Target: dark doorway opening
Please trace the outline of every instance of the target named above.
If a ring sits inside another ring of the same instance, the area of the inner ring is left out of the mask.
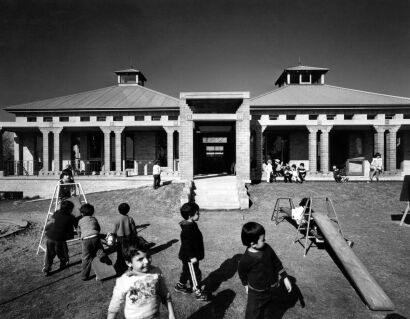
[[[235,122],[198,122],[195,124],[194,135],[194,174],[213,174],[232,173],[232,169],[236,154],[235,151]]]
[[[335,165],[339,168],[345,167],[346,162],[349,157],[349,134],[345,131],[336,131],[330,133],[329,138],[329,153],[330,167]]]

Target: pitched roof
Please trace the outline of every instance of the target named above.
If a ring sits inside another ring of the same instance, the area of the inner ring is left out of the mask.
[[[410,98],[400,97],[357,90],[328,85],[289,85],[273,90],[251,99],[250,106],[270,106],[274,107],[285,106],[346,106],[410,106]]]
[[[123,86],[115,86],[59,97],[27,103],[7,107],[5,110],[10,112],[17,111],[66,110],[96,110],[100,109],[104,110],[111,109],[119,110],[128,109],[176,108],[180,107],[178,99],[138,85],[125,85]]]

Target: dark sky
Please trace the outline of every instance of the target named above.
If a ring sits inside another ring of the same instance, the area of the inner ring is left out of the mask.
[[[283,0],[131,0],[127,1],[115,0],[57,0],[0,0],[0,109],[6,106],[114,85],[116,81],[113,71],[133,66],[142,71],[148,80],[146,87],[177,97],[181,91],[251,91],[251,97],[272,90],[274,81],[285,67],[298,65],[299,56],[303,65],[331,68],[325,80],[328,84],[395,95],[410,97],[410,0],[353,0],[349,1]],[[11,116],[0,110],[0,120],[11,120]]]

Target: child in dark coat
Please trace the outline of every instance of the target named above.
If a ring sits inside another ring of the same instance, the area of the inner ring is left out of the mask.
[[[69,201],[63,201],[61,204],[60,209],[54,213],[51,221],[47,224],[45,229],[46,241],[46,250],[44,266],[42,271],[47,277],[50,273],[55,256],[57,255],[60,261],[60,269],[65,268],[69,261],[68,256],[68,249],[66,241],[74,237],[74,228],[77,227],[77,219],[71,214],[75,205]]]
[[[239,262],[238,269],[239,278],[244,286],[248,296],[245,315],[245,319],[267,319],[274,318],[272,308],[276,301],[280,299],[281,291],[279,287],[280,283],[279,277],[282,279],[287,291],[291,292],[292,288],[291,284],[283,267],[278,257],[270,246],[265,243],[265,230],[262,225],[255,222],[248,222],[243,226],[241,236],[243,245],[247,247]]]
[[[82,217],[79,221],[78,225],[79,227],[79,232],[82,242],[82,265],[81,280],[88,280],[91,269],[91,265],[94,258],[97,256],[101,259],[99,260],[109,265],[113,264],[108,257],[104,252],[103,247],[100,240],[99,234],[101,229],[99,224],[96,218],[92,216],[94,213],[94,207],[90,204],[87,203],[81,206],[80,210]]]
[[[118,213],[117,218],[110,234],[108,234],[116,237],[116,242],[117,260],[114,266],[118,274],[122,274],[127,268],[124,257],[124,251],[131,243],[137,239],[137,231],[135,223],[133,218],[127,215],[130,210],[130,206],[126,203],[121,203],[118,207]]]
[[[179,282],[175,285],[175,291],[182,293],[191,293],[194,289],[197,300],[205,301],[209,300],[207,295],[200,287],[201,277],[201,273],[198,262],[204,258],[204,249],[203,236],[196,223],[199,219],[199,206],[195,203],[184,203],[180,209],[181,214],[184,219],[180,224],[181,228],[181,245],[178,258],[182,261],[182,271]],[[195,287],[189,271],[189,262],[192,263],[196,279],[198,283],[198,287]],[[191,288],[187,286],[188,280]]]

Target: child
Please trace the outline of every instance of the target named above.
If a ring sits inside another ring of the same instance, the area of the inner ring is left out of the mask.
[[[283,176],[283,163],[281,163],[279,159],[275,159],[275,168],[276,176]]]
[[[63,201],[61,204],[60,209],[55,212],[51,221],[47,225],[45,229],[46,241],[46,250],[44,266],[42,270],[45,276],[49,276],[55,255],[60,259],[60,270],[66,267],[69,261],[68,254],[68,249],[66,241],[74,236],[74,228],[77,227],[77,219],[71,214],[75,205],[69,201]]]
[[[133,218],[127,215],[131,207],[126,203],[121,203],[118,207],[119,214],[112,229],[112,232],[106,237],[115,236],[116,238],[116,242],[117,260],[114,266],[118,274],[122,274],[127,268],[124,258],[123,253],[124,249],[126,249],[132,241],[137,238],[137,231],[135,223]]]
[[[99,257],[101,262],[105,262],[106,264],[111,265],[112,263],[110,259],[106,255],[103,250],[103,247],[99,238],[100,226],[96,218],[92,216],[94,213],[94,207],[90,204],[87,203],[81,206],[80,210],[82,217],[79,221],[78,225],[79,227],[79,233],[82,240],[82,266],[81,279],[85,281],[89,279],[89,275],[90,273],[92,260],[97,256]]]
[[[71,171],[64,169],[61,174],[59,184],[60,182],[60,187],[58,196],[60,201],[66,200],[75,194],[75,186],[73,185],[63,185],[66,184],[70,184],[74,183],[74,179],[73,178],[70,174]]]
[[[284,177],[284,182],[287,183],[287,182],[291,183],[292,181],[292,172],[290,168],[289,164],[287,164],[284,169],[283,173]]]
[[[151,259],[145,247],[129,246],[124,253],[125,261],[129,268],[129,270],[116,280],[111,301],[109,305],[107,319],[114,319],[120,310],[122,304],[124,304],[124,315],[126,319],[141,319],[158,318],[160,309],[160,301],[168,306],[168,319],[175,319],[171,297],[166,285],[164,277],[160,269],[151,265]]]
[[[333,176],[336,182],[338,183],[347,182],[348,180],[348,178],[344,175],[342,170],[338,169],[336,165],[333,165]]]
[[[270,160],[268,160],[267,163],[265,170],[266,172],[266,182],[269,183],[271,182],[271,178],[273,170],[272,165],[272,161]]]
[[[370,166],[370,172],[369,174],[370,182],[372,182],[374,177],[376,177],[377,183],[379,180],[379,176],[382,172],[383,168],[383,164],[382,160],[381,155],[380,153],[375,153],[371,163]]]
[[[298,176],[301,184],[302,183],[304,182],[306,178],[307,170],[305,168],[304,163],[300,163],[300,164],[297,170],[298,172]]]
[[[204,258],[204,249],[203,236],[196,223],[199,219],[199,206],[195,203],[184,203],[180,210],[181,214],[184,219],[180,224],[181,228],[181,245],[178,257],[182,262],[182,271],[179,282],[175,285],[175,291],[182,293],[191,293],[192,289],[195,290],[196,300],[207,301],[208,297],[205,292],[201,291],[200,287],[194,287],[192,279],[190,274],[188,262],[192,263],[195,274],[198,284],[201,282],[201,273],[198,262]],[[188,280],[191,288],[186,287]]]
[[[157,160],[154,161],[153,171],[154,185],[153,184],[154,189],[156,189],[160,187],[160,183],[161,181],[160,177],[161,171],[161,167],[159,165],[159,161]]]
[[[291,167],[291,172],[292,176],[291,177],[291,181],[294,182],[298,183],[300,182],[297,169],[295,164],[294,163]]]
[[[272,248],[265,242],[265,230],[263,226],[255,222],[247,222],[242,229],[241,238],[243,245],[247,247],[239,262],[238,269],[238,273],[241,281],[245,288],[248,297],[245,316],[245,319],[253,319],[272,318],[272,304],[280,298],[281,291],[279,287],[280,283],[279,276],[283,281],[288,292],[291,292],[292,288],[291,284],[283,267],[279,259]]]

